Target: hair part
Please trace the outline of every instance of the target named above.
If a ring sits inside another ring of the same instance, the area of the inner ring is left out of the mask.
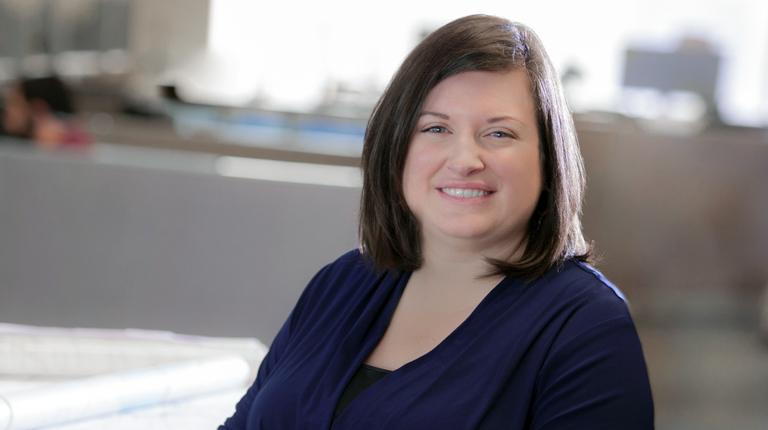
[[[417,270],[422,264],[420,226],[405,201],[402,179],[410,139],[427,95],[441,81],[456,74],[469,71],[504,72],[512,70],[525,70],[529,76],[536,106],[544,187],[535,212],[530,220],[525,240],[525,249],[519,261],[507,261],[488,258],[489,268],[487,276],[500,275],[529,279],[538,278],[552,267],[572,258],[589,262],[593,251],[583,236],[580,219],[585,183],[583,164],[572,118],[556,73],[538,37],[526,26],[493,16],[473,15],[450,22],[427,36],[405,59],[379,100],[368,122],[361,161],[363,184],[360,212],[359,233],[362,251],[379,271]]]

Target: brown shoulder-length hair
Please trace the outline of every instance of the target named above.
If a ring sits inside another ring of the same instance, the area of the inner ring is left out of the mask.
[[[502,275],[528,279],[538,278],[552,267],[572,258],[590,262],[591,246],[583,237],[580,217],[585,181],[583,164],[571,115],[554,68],[540,41],[533,31],[524,25],[493,16],[473,15],[453,21],[430,34],[410,53],[394,76],[375,107],[367,125],[361,164],[363,177],[363,186],[359,218],[359,233],[362,251],[380,271],[417,270],[422,264],[419,224],[406,204],[403,189],[403,171],[411,135],[427,95],[444,78],[467,71],[505,72],[511,70],[525,70],[530,78],[536,105],[544,186],[536,209],[528,225],[525,251],[517,262],[489,259],[489,275]]]

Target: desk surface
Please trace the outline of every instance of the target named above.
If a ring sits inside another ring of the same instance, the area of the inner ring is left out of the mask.
[[[190,398],[180,401],[170,402],[148,407],[138,408],[134,410],[45,427],[49,430],[134,430],[138,429],[147,430],[209,430],[217,428],[228,417],[234,412],[234,407],[238,400],[244,395],[246,388],[239,388]],[[36,377],[23,378],[16,377],[12,378],[0,378],[0,395],[18,391],[37,388],[61,380]]]

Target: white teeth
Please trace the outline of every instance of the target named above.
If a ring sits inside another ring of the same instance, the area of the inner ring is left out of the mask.
[[[491,193],[488,191],[473,189],[449,188],[442,188],[441,191],[447,194],[452,196],[465,198],[472,197],[478,197],[483,196]]]

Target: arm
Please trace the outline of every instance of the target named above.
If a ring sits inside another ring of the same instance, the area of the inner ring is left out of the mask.
[[[286,349],[291,336],[291,328],[293,320],[293,315],[292,313],[275,338],[268,352],[261,363],[257,376],[254,382],[240,401],[236,405],[235,413],[229,418],[225,422],[218,430],[245,430],[252,403],[263,385],[278,362],[282,354]]]
[[[349,299],[348,295],[365,294],[366,289],[348,288],[344,285],[367,285],[377,279],[376,274],[365,265],[359,250],[355,249],[341,256],[334,262],[326,266],[315,275],[303,292],[290,316],[277,335],[260,367],[254,384],[236,406],[236,410],[233,416],[229,418],[218,430],[244,430],[256,420],[263,421],[265,417],[274,415],[271,410],[281,403],[273,388],[287,386],[274,378],[285,378],[282,368],[285,362],[294,358],[294,352],[301,351],[298,356],[304,357],[306,350],[300,349],[307,346],[307,339],[317,340],[315,330],[318,326],[318,319],[322,319],[330,310],[339,308],[333,304],[341,300],[344,304]],[[254,408],[265,407],[272,408],[267,412],[261,409],[260,416],[251,417]],[[262,390],[269,390],[271,394],[264,398],[259,397]],[[340,296],[340,289],[347,291]]]
[[[292,338],[300,323],[301,316],[306,308],[306,304],[313,302],[308,297],[313,286],[317,284],[320,277],[327,270],[327,266],[315,275],[303,292],[292,312],[277,334],[261,364],[255,380],[253,384],[236,406],[235,413],[217,430],[245,430],[253,402],[288,348]]]
[[[564,331],[555,343],[539,375],[532,412],[531,429],[544,430],[578,429],[591,430],[603,429],[644,430],[654,429],[654,414],[649,381],[640,343],[634,326],[628,314],[612,318],[571,333]],[[578,316],[574,316],[574,326],[580,326]]]

